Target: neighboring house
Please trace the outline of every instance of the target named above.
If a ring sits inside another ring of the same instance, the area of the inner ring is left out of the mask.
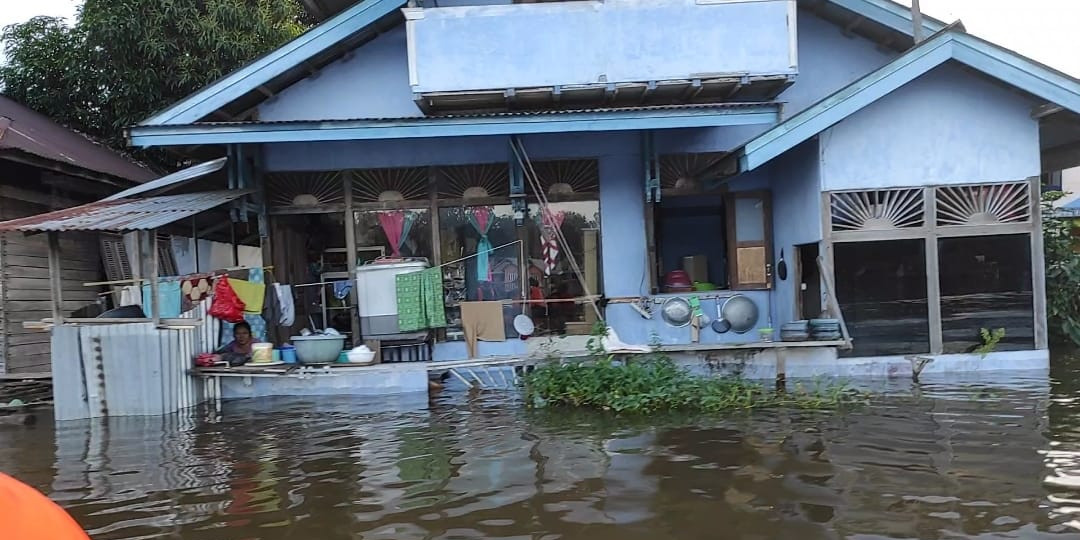
[[[530,3],[484,0],[367,0],[349,5],[311,0],[325,23],[130,129],[132,145],[234,156],[231,187],[257,187],[264,196],[253,198],[278,281],[307,283],[312,264],[349,254],[397,251],[447,265],[448,315],[453,327],[455,300],[482,297],[520,298],[528,276],[539,281],[536,297],[565,298],[600,292],[610,300],[603,315],[624,341],[700,351],[759,347],[758,334],[703,331],[695,344],[688,328],[669,325],[659,315],[666,273],[682,268],[721,291],[701,294],[707,315],[735,291],[750,298],[761,311],[754,330],[818,316],[838,302],[854,341],[853,361],[837,360],[832,344],[788,351],[788,373],[890,373],[908,368],[904,355],[935,355],[931,370],[1045,367],[1048,363],[1044,282],[1038,208],[1040,173],[1080,165],[1072,149],[1080,140],[1080,81],[966,32],[962,26],[924,18],[924,42],[915,44],[910,10],[887,0],[603,0]],[[590,322],[590,310],[552,303],[533,313],[544,330],[577,333]],[[585,275],[577,280],[562,256],[544,249],[545,197]],[[995,353],[977,362],[961,354],[979,345],[981,327],[1007,330]],[[494,246],[522,241],[494,253],[483,285],[475,264],[456,260],[475,254],[485,240]],[[434,347],[436,359],[463,358],[466,350],[451,328]],[[527,342],[480,343],[480,356],[525,353]],[[632,302],[656,312],[650,320],[639,315]]]
[[[60,125],[0,94],[0,219],[9,220],[90,201],[157,177],[152,171],[130,159]],[[23,329],[23,322],[40,320],[49,316],[50,287],[45,236],[7,233],[0,240],[0,373],[49,372],[49,333]],[[64,310],[73,311],[97,302],[101,288],[85,287],[83,283],[100,281],[104,274],[99,237],[90,235],[66,236],[62,244]]]

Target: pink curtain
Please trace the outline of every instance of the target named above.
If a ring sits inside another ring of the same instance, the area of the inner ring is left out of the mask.
[[[398,259],[401,255],[400,250],[406,217],[405,211],[392,211],[380,212],[378,215],[378,220],[384,232],[391,247],[393,257]]]

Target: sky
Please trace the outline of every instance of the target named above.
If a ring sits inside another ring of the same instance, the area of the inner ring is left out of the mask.
[[[970,32],[1031,57],[1080,78],[1080,46],[1076,45],[1075,36],[1080,33],[1080,0],[921,0],[923,12],[948,22],[961,18]],[[73,17],[79,0],[0,0],[0,26],[23,21],[35,15]],[[897,0],[909,5],[911,0]]]

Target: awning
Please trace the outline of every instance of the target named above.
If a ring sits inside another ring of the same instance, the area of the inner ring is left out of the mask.
[[[146,147],[154,146],[267,143],[480,136],[666,129],[747,125],[770,125],[781,121],[781,103],[745,103],[734,103],[628,107],[600,109],[527,111],[402,118],[379,118],[309,121],[200,123],[180,125],[135,126],[128,131],[131,145]]]
[[[156,191],[161,192],[178,186],[221,170],[228,160],[227,156],[192,166],[152,181],[118,193],[117,193],[102,200],[109,201],[129,198],[133,196]]]
[[[8,221],[0,222],[0,232],[28,232],[95,231],[124,232],[155,229],[198,214],[230,202],[254,191],[252,190],[230,190],[173,195],[136,199],[103,200],[75,207]]]

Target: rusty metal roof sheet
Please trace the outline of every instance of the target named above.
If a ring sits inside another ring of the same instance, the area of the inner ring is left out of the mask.
[[[27,232],[94,231],[108,231],[119,232],[155,229],[217,207],[252,192],[251,190],[232,190],[161,196],[142,199],[124,199],[95,202],[71,208],[8,221],[0,222],[0,232],[16,231]]]
[[[159,176],[155,172],[133,160],[77,132],[71,130],[5,96],[0,95],[0,151],[21,152],[57,163],[138,183],[147,182]]]

